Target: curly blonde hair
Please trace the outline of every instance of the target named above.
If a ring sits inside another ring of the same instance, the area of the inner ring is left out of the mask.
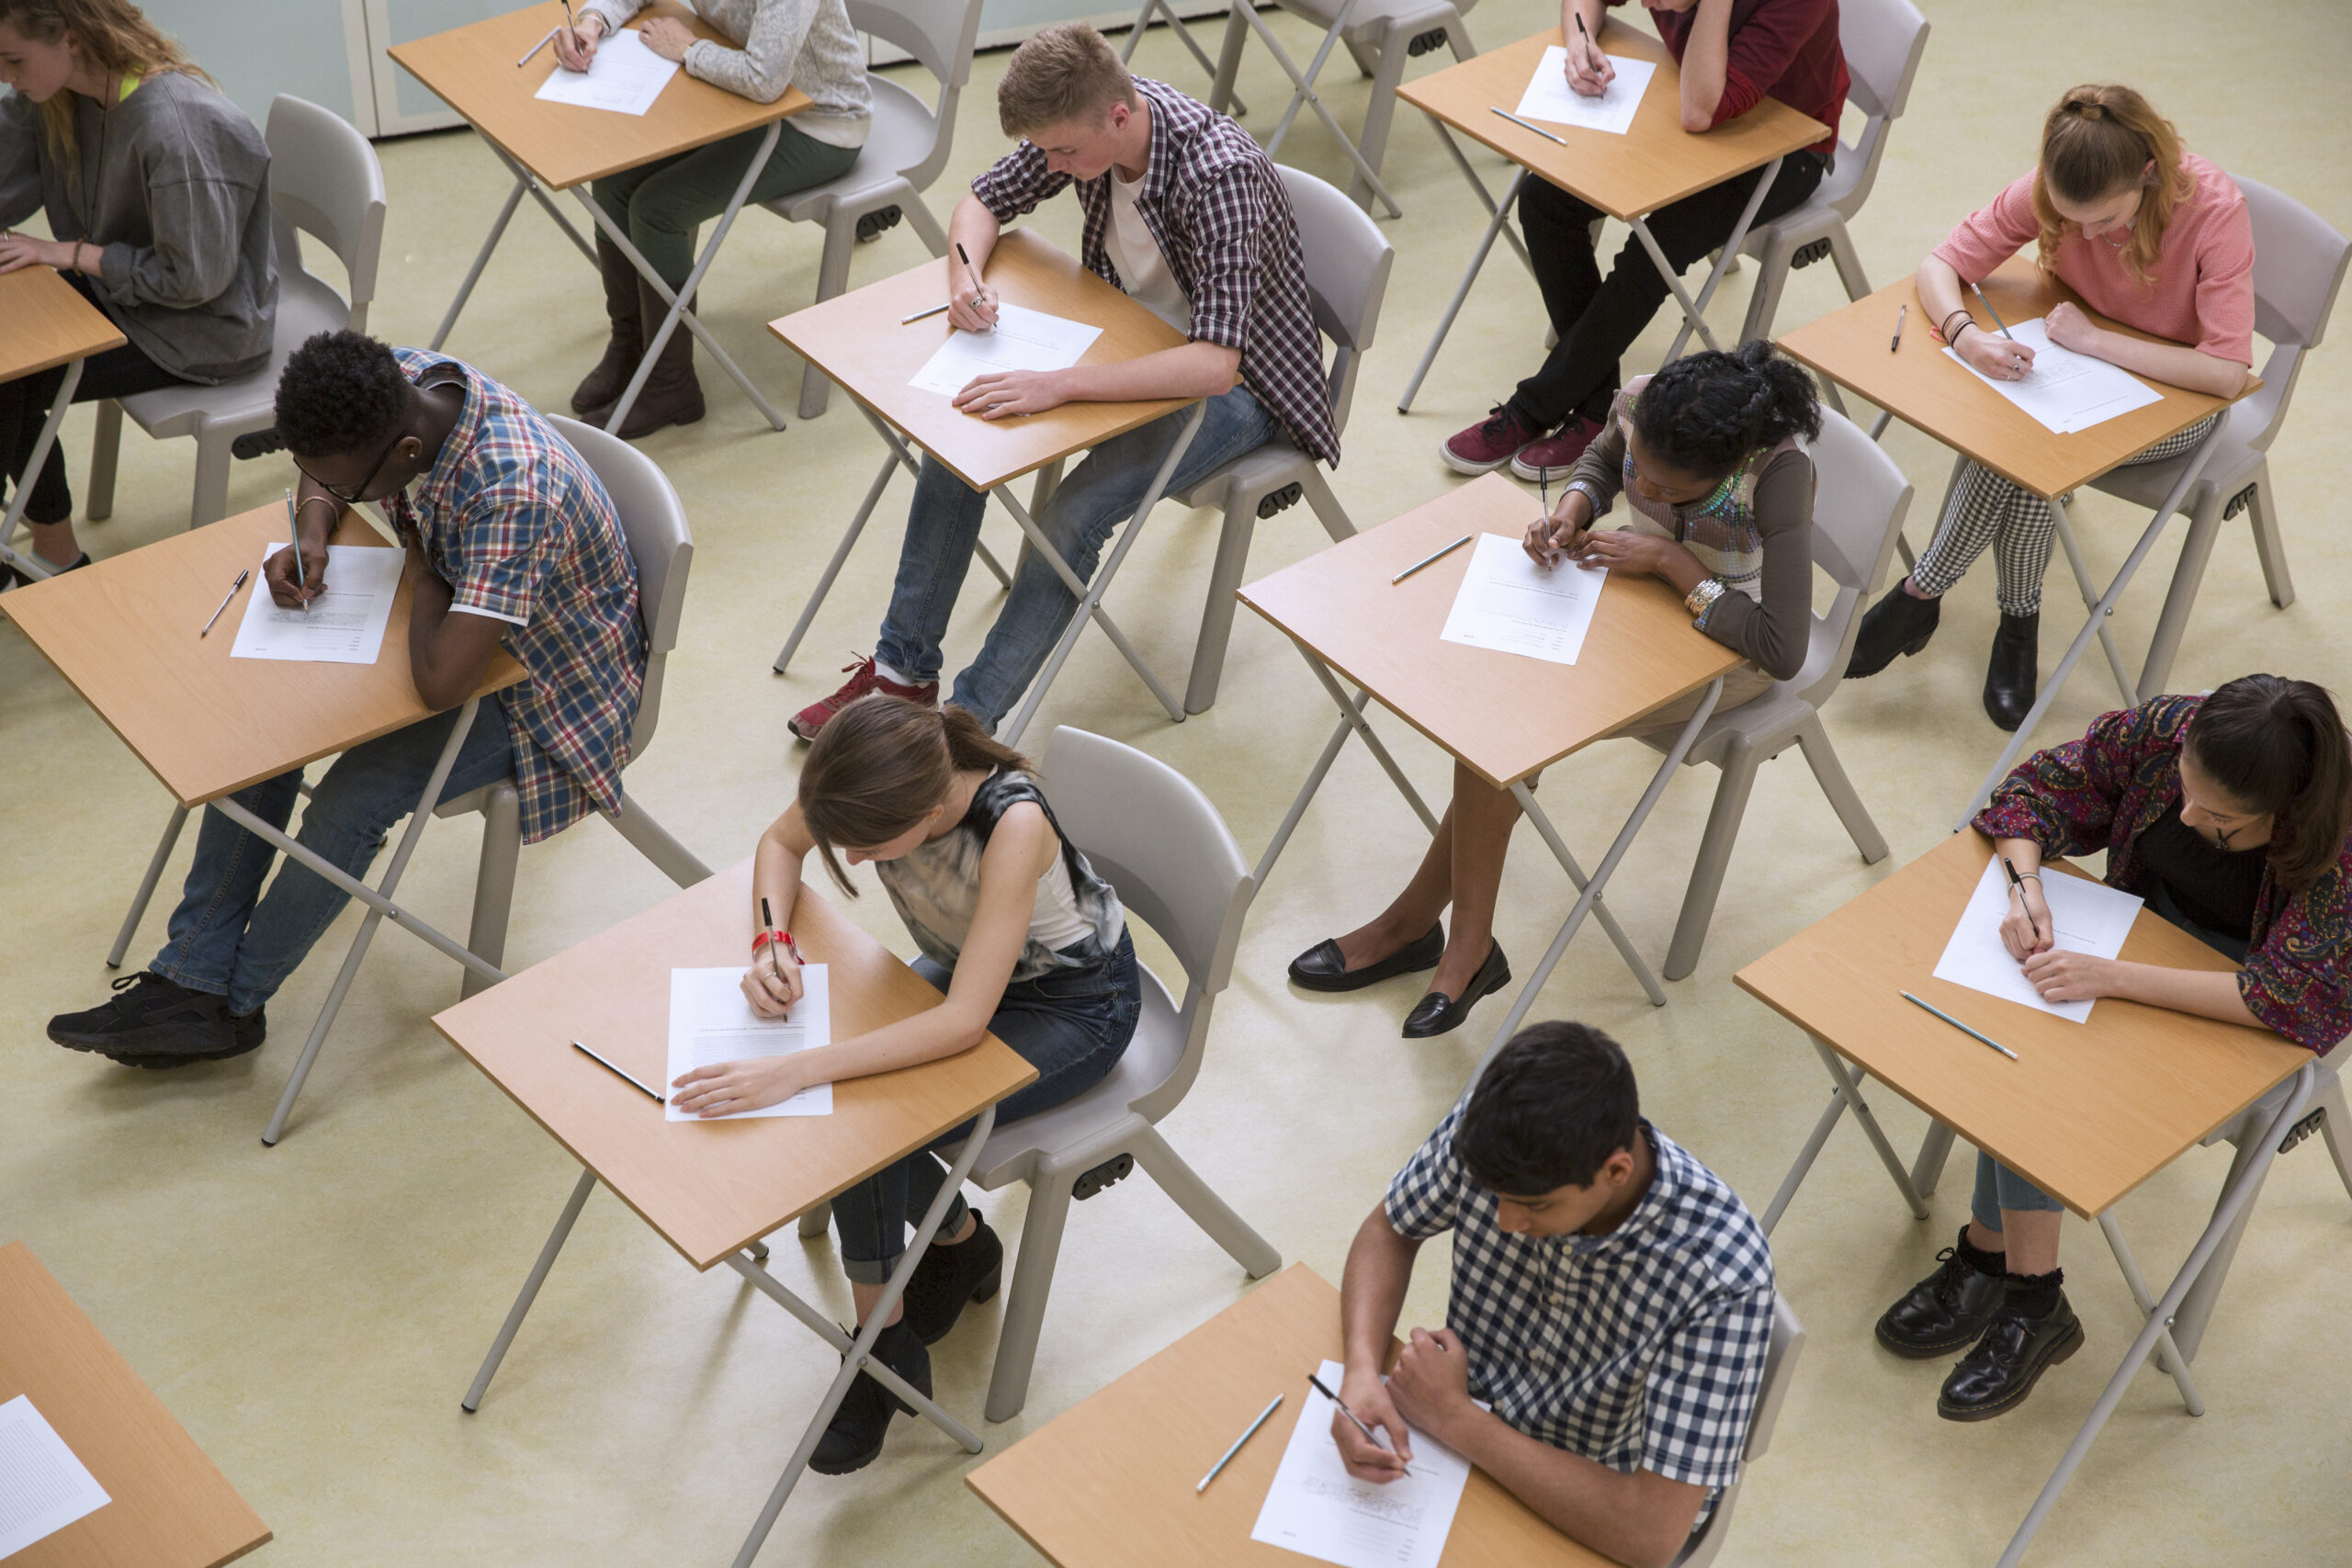
[[[187,74],[215,86],[211,77],[185,55],[179,45],[126,0],[0,0],[0,26],[9,27],[28,39],[51,45],[69,37],[83,54],[114,80],[173,73]],[[77,164],[71,99],[62,93],[39,107],[46,140],[55,162],[71,172]]]
[[[2122,265],[2134,283],[2147,285],[2172,216],[2191,193],[2193,179],[2182,163],[2183,148],[2177,130],[2137,90],[2120,85],[2083,85],[2065,93],[2045,119],[2041,157],[2032,190],[2032,205],[2040,225],[2037,261],[2047,271],[2061,242],[2076,228],[2057,214],[2052,192],[2075,205],[2093,205],[2130,186],[2145,187],[2129,241],[2120,253]]]

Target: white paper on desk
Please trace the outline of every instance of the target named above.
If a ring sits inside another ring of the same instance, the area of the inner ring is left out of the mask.
[[[740,989],[745,967],[672,969],[667,1073],[664,1089],[665,1119],[673,1122],[707,1120],[679,1108],[670,1085],[690,1069],[752,1058],[781,1055],[831,1043],[828,969],[826,964],[807,964],[800,969],[806,993],[786,1019],[767,1019],[754,1013]],[[831,1084],[808,1087],[778,1104],[707,1120],[826,1115],[833,1112]]]
[[[1000,303],[996,329],[984,334],[956,330],[910,380],[910,386],[952,398],[978,376],[1012,370],[1049,371],[1073,367],[1100,335],[1103,329],[1008,303]]]
[[[108,1504],[112,1500],[25,1395],[0,1404],[0,1560],[6,1559]]]
[[[1627,134],[1657,65],[1651,61],[1611,55],[1608,57],[1614,69],[1614,78],[1599,98],[1577,95],[1566,82],[1566,49],[1560,45],[1548,47],[1514,113],[1523,118],[1621,135]]]
[[[276,604],[259,573],[247,586],[245,609],[231,652],[233,658],[372,665],[378,659],[401,581],[406,553],[401,549],[359,546],[330,546],[325,591],[304,609],[286,609]],[[265,550],[263,572],[269,558],[288,545],[277,541]]]
[[[1471,1468],[1462,1456],[1416,1429],[1409,1432],[1411,1474],[1381,1484],[1360,1481],[1348,1474],[1330,1433],[1334,1404],[1310,1387],[1250,1539],[1348,1568],[1436,1568],[1444,1549]],[[1337,1389],[1345,1374],[1340,1362],[1324,1360],[1318,1373],[1325,1385]]]
[[[2003,381],[1984,375],[1949,346],[1943,351],[1973,375],[2055,434],[2073,434],[2160,400],[2162,396],[2120,367],[2050,342],[2042,317],[2012,323],[2009,336],[2034,353],[2033,366],[2020,380]]]
[[[587,73],[575,73],[559,64],[534,96],[542,100],[637,116],[644,116],[681,66],[647,49],[639,31],[626,28],[607,34],[601,41]]]
[[[2042,999],[2001,941],[1998,929],[2011,903],[2006,874],[1997,856],[1989,862],[1933,972],[1934,976],[2077,1022],[2087,1022],[2095,1000],[2054,1003]],[[2040,882],[2056,930],[2055,948],[2111,959],[2118,956],[2143,901],[2139,897],[2088,879],[2052,871],[2044,873]]]
[[[1520,654],[1564,665],[1576,663],[1608,574],[1606,567],[1582,565],[1566,558],[1548,568],[1531,561],[1517,538],[1482,533],[1476,543],[1474,558],[1441,632],[1442,640]]]

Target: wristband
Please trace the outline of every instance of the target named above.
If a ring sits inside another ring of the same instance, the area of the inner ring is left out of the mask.
[[[789,931],[775,932],[763,931],[754,937],[752,943],[752,953],[755,956],[766,946],[772,942],[779,944],[797,964],[805,965],[806,962]]]

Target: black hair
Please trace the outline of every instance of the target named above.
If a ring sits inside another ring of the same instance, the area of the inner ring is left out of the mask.
[[[1751,453],[1772,446],[1793,435],[1817,436],[1821,426],[1819,401],[1812,378],[1796,364],[1780,355],[1770,342],[1759,339],[1742,344],[1735,353],[1709,351],[1690,355],[1667,365],[1653,375],[1635,400],[1634,425],[1645,446],[1661,458],[1698,479],[1719,479],[1734,471]]]
[[[2255,812],[2275,814],[2268,861],[2274,875],[2290,892],[2304,892],[2338,863],[2352,820],[2352,756],[2340,714],[2329,692],[2312,682],[2261,672],[2233,679],[2204,699],[2188,725],[2186,742],[2200,767],[2221,789]]]
[[[1640,1116],[1635,1077],[1620,1046],[1605,1033],[1577,1022],[1548,1021],[1526,1026],[1491,1061],[1469,1097],[1455,1128],[1453,1152],[1472,1179],[1493,1192],[1530,1198],[1566,1186],[1589,1187],[1611,1154],[1633,1146]]]
[[[275,413],[277,430],[293,454],[312,458],[372,454],[388,444],[406,412],[411,384],[390,347],[363,333],[345,330],[310,336],[289,357],[276,390]]]

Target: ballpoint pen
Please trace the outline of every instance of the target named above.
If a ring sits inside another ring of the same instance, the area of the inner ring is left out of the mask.
[[[978,269],[974,267],[964,246],[958,241],[955,246],[957,255],[966,268],[974,291],[971,298],[972,308],[977,311],[983,299],[981,276]]]
[[[1379,1441],[1369,1427],[1347,1406],[1338,1394],[1322,1382],[1318,1376],[1310,1372],[1309,1381],[1316,1390],[1329,1399],[1341,1414],[1376,1448],[1394,1453]],[[1400,1469],[1408,1476],[1415,1474],[1400,1459]]]
[[[576,1039],[572,1043],[575,1048],[646,1094],[659,1104],[667,1104],[664,1097],[622,1068]]]
[[[2020,907],[2028,913],[2030,927],[2038,944],[2041,939],[2038,923],[2032,917],[2030,908],[2025,905],[2021,876],[2016,870],[2010,857],[2005,854],[1999,857],[2011,886],[2018,894]]]
[[[1905,320],[1907,320],[1907,302],[1899,308],[1897,323],[1890,344],[1890,353],[1898,351]]]
[[[250,577],[250,569],[240,570],[231,588],[198,634],[200,639],[209,636],[209,632],[238,592]]]

